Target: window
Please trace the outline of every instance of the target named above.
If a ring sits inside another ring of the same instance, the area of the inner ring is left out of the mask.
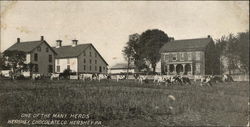
[[[34,55],[34,61],[38,61],[38,54],[36,52]]]
[[[84,63],[86,63],[86,60],[84,58]]]
[[[196,52],[196,60],[200,60],[200,52]]]
[[[92,60],[90,59],[89,61],[91,65],[92,61]]]
[[[89,52],[90,58],[92,56],[91,52]]]
[[[84,65],[84,70],[86,70],[86,65]]]
[[[105,67],[103,67],[103,72],[105,69]]]
[[[39,71],[38,64],[34,64],[34,72],[38,72]]]
[[[164,57],[165,55],[165,61],[169,61],[169,54],[165,54]]]
[[[86,52],[84,50],[83,55],[86,56]]]
[[[48,65],[48,71],[49,73],[53,73],[53,66],[52,65]]]
[[[90,51],[92,49],[91,45],[90,47]]]
[[[184,53],[182,53],[184,52],[180,53],[180,61],[184,61]]]
[[[174,61],[178,60],[177,59],[177,54],[175,53],[171,55],[173,56],[172,59]]]
[[[95,64],[97,64],[97,60],[95,60]]]
[[[46,51],[47,52],[49,52],[49,48],[47,46]]]
[[[57,72],[60,72],[60,66],[57,66]]]
[[[41,47],[39,45],[37,48],[37,51],[41,52]]]
[[[92,68],[91,69],[91,64],[90,67],[90,72]]]
[[[70,59],[67,59],[67,64],[70,64]]]
[[[201,73],[200,72],[200,63],[196,63],[196,68],[195,69],[197,74]]]
[[[67,65],[67,69],[70,69],[70,65]]]
[[[165,59],[165,55],[163,54],[161,54],[161,60],[165,60],[164,57]]]
[[[95,66],[95,71],[97,71],[97,66]]]
[[[192,53],[190,52],[187,53],[188,59],[188,60],[192,60]]]
[[[95,53],[95,57],[97,57],[97,53]]]
[[[51,64],[52,60],[52,55],[49,55],[49,61]]]

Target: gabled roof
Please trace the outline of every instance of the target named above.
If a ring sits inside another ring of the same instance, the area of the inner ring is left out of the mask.
[[[34,41],[20,42],[16,43],[7,49],[7,50],[12,51],[16,50],[18,51],[22,51],[28,53],[30,52],[39,46],[43,43],[46,43],[44,44],[48,45],[49,49],[50,47],[51,49],[54,53],[56,53],[45,40],[40,40],[38,41]]]
[[[71,46],[73,45],[62,46],[58,48],[54,47],[52,48],[57,52],[58,56],[57,54],[56,58],[68,58],[77,57],[84,51],[89,47],[92,46],[93,48],[98,54],[104,62],[108,65],[108,64],[104,59],[95,48],[91,43],[86,43],[88,44],[79,44],[73,47]]]
[[[92,44],[79,44],[73,47],[70,45],[64,46],[58,47],[60,48],[53,47],[53,49],[57,52],[58,56],[57,54],[56,58],[64,58],[77,57],[86,49]]]
[[[118,63],[116,64],[110,68],[111,70],[114,69],[127,69],[128,68],[128,64],[126,63]],[[130,69],[136,68],[135,67],[135,66],[132,62],[129,68]]]
[[[169,42],[162,46],[162,49],[161,47],[160,52],[167,52],[184,51],[200,51],[205,50],[206,47],[212,40],[213,42],[212,38],[198,38],[196,39],[190,39],[180,40],[176,40]]]

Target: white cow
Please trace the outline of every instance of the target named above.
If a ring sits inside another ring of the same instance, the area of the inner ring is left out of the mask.
[[[32,79],[35,80],[40,79],[41,78],[41,74],[32,74]]]
[[[99,82],[104,79],[107,79],[107,75],[103,74],[99,74],[98,73],[97,78]]]
[[[167,78],[163,75],[156,75],[158,76],[154,77],[154,82],[158,83],[156,84],[159,85],[162,83],[165,83],[165,78]]]
[[[147,75],[139,75],[138,78],[140,84],[144,83],[142,82],[145,81],[147,79]]]
[[[116,79],[117,83],[118,81],[126,78],[126,76],[124,75],[116,75]]]
[[[80,74],[79,78],[83,80],[84,81],[88,79],[91,81],[93,80],[93,74]]]
[[[211,82],[212,78],[212,76],[209,76],[205,77],[201,77],[201,84],[199,85],[204,86],[205,85],[212,86]]]
[[[59,80],[59,78],[60,74],[54,73],[52,73],[50,77],[51,80],[55,79]]]
[[[157,83],[160,77],[161,79],[161,76],[157,74],[155,75],[154,75],[153,80],[154,84],[156,81]]]
[[[2,76],[7,77],[12,77],[10,75],[10,71],[12,70],[3,70],[0,72]]]

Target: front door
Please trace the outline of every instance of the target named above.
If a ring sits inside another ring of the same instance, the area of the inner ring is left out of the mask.
[[[100,65],[99,67],[99,71],[101,74],[102,70],[102,67]]]

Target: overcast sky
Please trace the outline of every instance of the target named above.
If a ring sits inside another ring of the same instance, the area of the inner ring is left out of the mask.
[[[8,2],[0,2],[1,10],[1,51],[3,51],[16,42],[16,38],[20,37],[22,41],[40,40],[40,36],[44,36],[45,40],[52,46],[55,46],[55,40],[59,39],[63,40],[63,45],[69,45],[73,39],[78,39],[80,44],[87,43],[92,43],[104,58],[111,66],[116,63],[124,61],[121,51],[128,40],[128,35],[135,33],[141,34],[144,30],[157,28],[164,31],[167,35],[175,38],[176,40],[181,39],[207,37],[208,34],[215,39],[219,38],[223,35],[227,34],[247,31],[249,27],[249,1],[238,2],[230,1],[231,2],[219,1],[205,1],[207,2],[181,1],[177,2],[173,1],[158,1],[154,2],[138,1],[119,1],[115,2],[109,1],[96,1],[92,2],[88,1],[75,1],[71,2],[67,1],[48,1],[42,2],[28,1]]]

